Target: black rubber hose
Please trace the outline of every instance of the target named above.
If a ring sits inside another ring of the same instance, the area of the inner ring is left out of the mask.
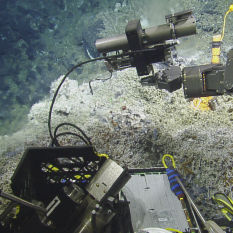
[[[92,143],[88,137],[84,132],[83,130],[82,132],[82,129],[75,125],[71,123],[62,123],[60,124],[55,128],[54,133],[54,137],[56,137],[57,130],[61,127],[64,126],[71,126],[78,130],[85,138],[85,139],[89,142],[85,144],[87,144],[90,143],[88,144],[92,145]]]
[[[115,213],[117,213],[115,215],[119,226],[120,228],[120,232],[123,233],[124,233],[124,229],[120,220],[120,218],[119,214],[111,205],[107,203],[106,205],[105,203],[105,207]]]
[[[14,202],[10,203],[10,204],[4,211],[0,216],[0,221],[1,223],[4,219],[5,221],[5,219],[8,215],[9,214],[10,214],[14,207],[15,208],[18,204],[17,203]]]
[[[61,87],[64,82],[70,73],[74,71],[77,68],[85,64],[96,61],[100,60],[123,57],[128,56],[132,54],[140,53],[145,52],[151,51],[155,51],[158,49],[154,48],[153,48],[151,49],[138,50],[136,51],[123,53],[118,55],[109,56],[96,58],[94,59],[88,60],[80,63],[75,66],[70,70],[67,73],[63,78],[59,85],[58,86],[54,94],[51,105],[49,110],[48,123],[48,128],[51,139],[53,140],[53,137],[51,127],[51,121],[52,111],[56,98]]]
[[[52,111],[56,98],[61,87],[64,82],[69,74],[75,70],[77,68],[85,64],[95,61],[105,59],[104,57],[100,57],[100,58],[93,59],[86,61],[83,62],[78,64],[75,66],[70,70],[68,72],[63,78],[59,85],[58,86],[54,94],[50,108],[49,113],[48,121],[48,125],[49,133],[52,140],[53,138],[51,127],[51,119]]]
[[[111,79],[113,71],[112,73],[111,71],[111,74],[109,78],[105,79],[100,79],[98,78],[90,81],[89,83],[89,87],[91,91],[92,96],[93,95],[93,91],[91,86],[91,82],[96,81],[106,81],[110,79]]]
[[[123,195],[124,201],[124,202],[128,204],[128,208],[129,212],[128,211],[129,217],[129,221],[128,225],[129,227],[130,233],[134,233],[133,227],[132,224],[131,215],[129,205],[129,203],[124,193],[123,192],[122,190],[121,193],[122,197]]]
[[[59,146],[60,146],[58,142],[57,143],[57,138],[61,136],[68,135],[72,135],[80,138],[81,139],[88,145],[88,142],[81,136],[75,133],[69,132],[62,132],[64,133],[57,134],[56,137],[53,138],[52,142],[52,146],[55,144]],[[56,144],[55,142],[56,140]]]

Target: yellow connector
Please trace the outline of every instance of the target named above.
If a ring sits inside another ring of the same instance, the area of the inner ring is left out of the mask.
[[[221,45],[221,35],[215,35],[213,36],[212,51],[212,59],[211,63],[215,64],[220,63],[220,59]]]
[[[230,4],[229,10],[230,12],[233,11],[233,3],[231,6]]]
[[[231,12],[233,11],[233,4],[231,5],[230,5],[229,9],[226,13],[224,17],[223,28],[222,33],[221,35],[217,35],[213,36],[212,47],[212,58],[211,63],[214,64],[220,63],[220,58],[221,46],[221,42],[223,39],[225,31],[226,19],[227,15]]]
[[[224,17],[223,29],[221,37],[221,39],[222,41],[224,36],[225,30],[225,28],[226,18],[229,13],[233,11],[233,4],[231,5],[230,5],[229,9],[226,13]]]

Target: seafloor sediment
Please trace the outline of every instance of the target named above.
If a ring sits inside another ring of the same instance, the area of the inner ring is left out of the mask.
[[[223,192],[232,197],[231,189],[233,176],[232,165],[233,132],[232,128],[233,114],[233,96],[222,96],[216,97],[214,110],[204,112],[190,108],[190,100],[184,99],[183,90],[181,89],[172,93],[152,87],[141,86],[139,79],[134,68],[114,73],[112,78],[106,81],[98,81],[92,82],[93,96],[87,83],[68,78],[63,85],[56,100],[52,115],[52,124],[53,130],[59,123],[69,122],[81,127],[90,138],[98,151],[107,154],[119,164],[131,167],[152,167],[161,165],[161,159],[164,154],[168,153],[173,155],[180,172],[185,179],[190,192],[206,218],[219,218],[222,214],[215,211],[216,207],[211,203],[211,196],[216,192]],[[28,116],[27,124],[20,130],[11,135],[0,136],[1,161],[0,168],[1,189],[10,193],[10,178],[25,148],[29,146],[48,146],[50,142],[47,129],[48,112],[51,102],[51,97],[46,97],[33,105]],[[228,8],[214,3],[210,5],[208,1],[185,1],[188,8],[193,6],[197,16],[198,36],[180,40],[182,44],[178,50],[181,54],[182,67],[211,61],[210,51],[212,34],[221,32],[222,17]],[[89,73],[85,70],[89,80],[99,78],[107,79],[109,75],[107,71],[101,70],[102,62],[96,64],[97,74]],[[80,141],[75,138],[68,136],[60,139],[62,145],[81,145]],[[113,14],[123,17],[128,10],[127,7],[103,16],[111,22]],[[231,35],[227,34],[223,47],[222,61],[225,61],[227,50],[230,46]],[[61,78],[52,83],[49,91],[52,96]],[[172,9],[176,11],[182,6],[176,4],[170,5],[168,11]],[[105,26],[106,31],[102,31],[102,35],[109,34],[113,28]],[[145,12],[144,22],[150,22]],[[6,201],[2,199],[2,210],[6,205]],[[213,24],[215,18],[219,20]],[[224,5],[228,5],[225,0]]]
[[[190,108],[190,100],[184,100],[182,89],[171,93],[151,87],[143,87],[139,82],[135,69],[131,68],[123,71],[116,72],[110,80],[92,82],[94,95],[91,95],[88,84],[78,85],[78,81],[67,79],[61,89],[54,106],[52,117],[52,128],[56,127],[59,123],[69,122],[81,127],[90,138],[97,150],[101,153],[105,153],[121,165],[126,165],[131,168],[138,167],[148,167],[161,166],[161,160],[163,155],[168,153],[173,155],[182,176],[186,179],[189,190],[198,204],[202,206],[203,210],[207,217],[215,217],[219,215],[211,211],[214,207],[210,200],[212,195],[216,192],[222,192],[231,195],[232,169],[232,151],[233,140],[231,127],[232,121],[233,97],[229,96],[221,96],[216,98],[215,110],[206,112]],[[48,135],[40,133],[46,131],[48,116],[48,110],[52,99],[48,98],[34,105],[28,116],[28,123],[24,130],[17,133],[23,135],[28,139],[23,146],[48,146],[50,142]],[[4,185],[4,189],[8,190],[9,179],[13,172],[16,164],[14,160],[18,160],[20,156],[5,155],[4,164],[1,171],[1,181]],[[60,139],[62,145],[81,145],[80,140],[67,136]],[[52,94],[62,78],[60,78],[51,85],[51,94]],[[17,141],[18,135],[13,135],[10,140]],[[29,140],[33,130],[36,138]],[[8,138],[3,138],[0,145],[3,145]],[[41,129],[37,135],[35,129]],[[108,78],[107,74],[102,78]]]

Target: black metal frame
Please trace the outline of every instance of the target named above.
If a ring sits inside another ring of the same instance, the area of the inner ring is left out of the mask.
[[[12,181],[11,187],[15,195],[29,201],[35,199],[43,202],[46,206],[63,187],[73,183],[77,184],[79,187],[84,188],[89,181],[96,173],[103,163],[105,162],[106,158],[102,157],[100,158],[95,154],[92,146],[81,146],[77,147],[53,147],[45,148],[47,147],[27,148],[11,179]]]

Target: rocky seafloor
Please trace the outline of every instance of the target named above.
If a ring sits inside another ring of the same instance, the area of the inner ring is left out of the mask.
[[[185,100],[182,88],[172,93],[152,87],[146,87],[141,85],[135,69],[131,68],[122,71],[114,72],[112,78],[106,81],[92,81],[93,95],[91,93],[87,81],[70,76],[63,85],[56,100],[52,115],[52,128],[56,127],[59,123],[68,122],[75,124],[83,129],[99,152],[108,154],[112,159],[121,165],[126,165],[131,168],[140,167],[150,167],[161,166],[161,159],[164,154],[169,154],[173,155],[179,171],[186,181],[187,187],[206,219],[221,217],[221,213],[216,211],[216,206],[211,203],[211,196],[217,192],[223,192],[232,198],[233,173],[232,169],[233,151],[233,131],[232,127],[233,115],[233,97],[229,95],[220,96],[215,98],[215,110],[204,112],[190,108],[190,100]],[[181,39],[181,44],[178,50],[182,66],[188,66],[210,62],[211,58],[211,45],[212,35],[221,33],[223,17],[229,6],[227,1],[222,2],[214,1],[167,1],[171,4],[166,8],[158,3],[151,3],[157,10],[164,9],[163,13],[176,12],[185,8],[193,8],[197,21],[198,35]],[[24,127],[11,135],[0,136],[0,149],[1,155],[0,176],[1,188],[7,192],[11,192],[9,187],[12,174],[25,149],[29,146],[48,146],[50,142],[47,128],[48,114],[52,96],[61,78],[51,83],[47,89],[47,96],[33,105],[27,115],[27,122]],[[104,36],[119,28],[114,29],[109,26],[116,20],[113,16],[119,15],[121,25],[127,11],[136,9],[137,3],[131,9],[129,3],[125,6],[121,3],[121,8],[116,10],[116,5],[113,5],[111,14],[105,14],[103,20],[110,19],[101,33]],[[103,71],[103,63],[98,61],[95,65],[97,75],[87,71],[90,66],[83,68],[82,76],[88,75],[88,80],[99,78],[107,79],[109,75],[108,71]],[[227,28],[232,17],[230,14],[226,26],[226,33],[222,47],[222,62],[225,62],[227,52],[231,46],[230,42],[232,36]],[[160,13],[160,17],[144,12],[144,24],[154,25],[151,20],[157,19],[159,24],[164,23],[164,17]],[[70,136],[60,138],[62,145],[81,145],[80,141]],[[7,202],[1,198],[3,210]],[[62,74],[67,72],[64,68]],[[66,59],[64,54],[61,59]]]

